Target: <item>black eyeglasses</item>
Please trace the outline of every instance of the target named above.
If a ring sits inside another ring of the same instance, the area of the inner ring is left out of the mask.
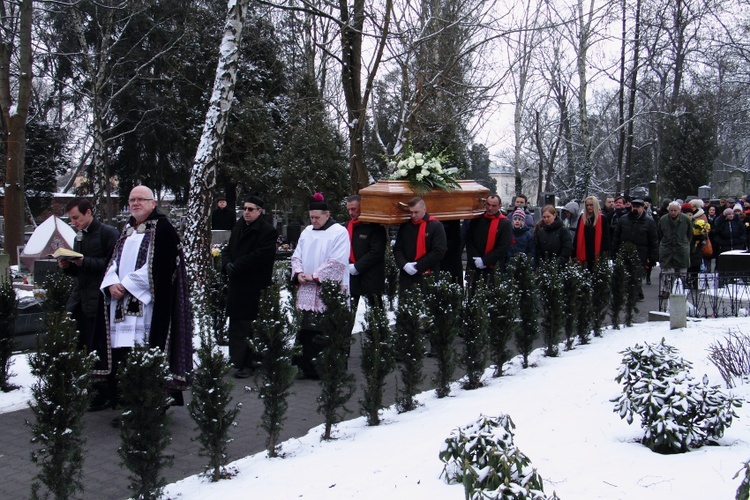
[[[259,208],[253,207],[243,207],[244,212],[245,211],[252,212],[256,210],[260,210]]]

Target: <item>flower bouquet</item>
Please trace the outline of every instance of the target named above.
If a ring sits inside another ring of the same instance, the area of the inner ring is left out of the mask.
[[[462,189],[453,176],[458,170],[454,168],[444,169],[442,165],[448,158],[442,154],[424,153],[418,153],[408,150],[401,160],[391,164],[395,169],[394,173],[390,176],[389,180],[403,180],[408,182],[414,193],[420,196],[431,190],[437,189],[448,191],[455,189]]]

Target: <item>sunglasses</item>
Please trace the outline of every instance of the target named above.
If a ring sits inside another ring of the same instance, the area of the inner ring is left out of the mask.
[[[256,210],[260,210],[259,208],[253,207],[243,207],[243,211],[245,211],[252,212]]]

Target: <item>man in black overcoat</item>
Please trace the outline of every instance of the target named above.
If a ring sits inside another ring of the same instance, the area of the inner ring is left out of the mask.
[[[366,301],[382,306],[382,297],[385,286],[385,255],[387,236],[384,226],[376,223],[363,222],[358,219],[361,213],[361,196],[353,195],[346,199],[346,206],[350,220],[342,224],[348,230],[351,250],[349,258],[350,290],[352,308],[355,312],[361,296],[365,297]]]
[[[243,205],[243,216],[234,226],[228,243],[222,252],[222,266],[229,279],[227,314],[229,318],[229,351],[230,361],[236,369],[234,376],[238,378],[248,378],[254,368],[254,363],[260,360],[258,353],[254,352],[250,344],[252,337],[252,322],[257,318],[259,301],[262,290],[271,284],[276,250],[277,232],[275,228],[262,218],[264,202],[259,196],[250,195],[245,198]]]

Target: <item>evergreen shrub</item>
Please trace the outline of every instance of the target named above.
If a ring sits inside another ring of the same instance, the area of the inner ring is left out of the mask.
[[[199,435],[195,439],[201,444],[200,455],[208,457],[207,475],[212,482],[234,476],[232,472],[224,467],[228,463],[227,446],[232,440],[228,435],[231,427],[235,425],[235,419],[241,406],[239,402],[230,408],[233,381],[225,376],[231,371],[232,365],[218,346],[212,330],[207,324],[213,319],[204,315],[200,330],[200,346],[197,352],[198,364],[193,374],[193,383],[191,389],[191,400],[188,406],[188,412],[197,425]]]
[[[545,355],[553,358],[559,354],[560,331],[564,323],[563,302],[563,282],[558,264],[555,259],[542,259],[537,272],[537,288],[541,313],[541,326],[544,333]]]
[[[503,414],[497,417],[480,416],[477,421],[464,427],[456,428],[445,441],[439,457],[444,464],[443,472],[444,480],[450,484],[464,484],[466,499],[545,499],[542,478],[531,465],[530,459],[518,449],[513,441],[514,424],[508,415]]]
[[[280,284],[273,284],[261,293],[257,317],[253,323],[254,336],[260,356],[260,363],[257,367],[258,373],[256,380],[258,396],[265,406],[260,425],[268,434],[266,448],[269,457],[279,456],[280,446],[279,441],[288,408],[288,399],[291,393],[290,389],[296,377],[298,370],[292,363],[294,348],[295,329],[290,319],[290,304],[282,302]]]
[[[701,381],[695,381],[689,372],[692,364],[679,356],[677,348],[667,345],[663,339],[659,344],[636,345],[621,352],[623,356],[622,363],[615,380],[624,386],[620,396],[612,400],[615,404],[614,411],[631,425],[635,413],[641,417],[641,427],[646,431],[641,442],[653,451],[664,454],[684,453],[690,448],[697,448],[716,438],[721,437],[737,415],[734,409],[742,406],[741,399],[724,393],[716,386],[710,386],[705,375]]]
[[[596,260],[592,271],[590,280],[591,282],[592,328],[595,337],[601,337],[605,319],[610,308],[612,293],[612,284],[613,269],[608,258],[603,255]]]
[[[11,371],[15,331],[15,325],[18,314],[18,301],[17,296],[11,281],[8,277],[0,277],[0,389],[4,392],[9,392],[19,387],[9,382],[13,375]]]
[[[419,392],[419,385],[424,381],[423,368],[423,363],[425,352],[425,343],[422,318],[423,305],[421,292],[417,288],[413,287],[400,294],[395,322],[396,334],[395,347],[396,351],[395,356],[398,362],[402,387],[398,391],[396,399],[397,408],[399,412],[406,412],[416,409],[418,405],[415,395]]]
[[[324,281],[321,286],[321,297],[325,307],[325,312],[320,315],[320,324],[321,330],[320,341],[324,346],[318,360],[317,369],[320,377],[321,393],[318,398],[318,412],[325,416],[323,440],[332,440],[332,426],[342,420],[347,410],[344,405],[350,400],[355,388],[355,380],[353,374],[347,372],[348,356],[353,339],[351,333],[354,323],[354,314],[349,308],[349,297],[341,289],[340,283],[333,281]]]
[[[624,252],[619,252],[614,262],[611,279],[609,292],[610,298],[610,313],[613,329],[619,329],[620,315],[625,306],[626,296],[628,292],[627,285],[629,282],[630,273],[626,264],[626,260]]]
[[[529,364],[528,358],[534,347],[534,343],[538,337],[538,316],[535,302],[536,294],[536,284],[530,260],[524,253],[518,253],[511,261],[509,268],[510,275],[515,284],[515,288],[518,292],[520,326],[516,331],[515,344],[522,357],[522,368],[528,368]]]
[[[133,348],[126,360],[119,368],[118,377],[120,381],[120,400],[124,409],[119,420],[119,427],[122,444],[118,450],[122,463],[130,472],[130,488],[138,499],[156,499],[160,497],[166,482],[162,471],[173,463],[173,456],[164,453],[171,440],[170,417],[167,411],[173,399],[165,392],[169,379],[168,365],[165,354],[159,349],[140,345]]]
[[[365,326],[361,336],[362,344],[361,366],[365,381],[361,403],[362,414],[367,417],[367,424],[371,426],[379,425],[380,421],[379,414],[383,406],[383,395],[385,384],[385,379],[393,370],[395,366],[393,341],[387,315],[384,307],[373,303],[369,305],[365,317]]]
[[[490,319],[486,305],[490,302],[487,287],[483,279],[479,279],[474,285],[474,289],[471,293],[467,290],[464,296],[464,303],[462,309],[462,326],[464,345],[462,361],[467,373],[465,381],[462,385],[463,389],[472,390],[483,386],[482,379],[488,359],[488,330]]]
[[[625,296],[625,326],[632,327],[635,316],[638,312],[637,304],[640,299],[639,295],[641,292],[641,280],[640,273],[635,270],[642,266],[637,249],[633,243],[628,242],[623,245],[621,253],[623,254],[625,267],[629,270],[625,284],[626,295]]]
[[[451,281],[450,276],[444,277],[430,277],[425,286],[424,299],[425,307],[429,320],[429,337],[432,349],[437,362],[437,372],[434,377],[437,397],[440,398],[448,396],[450,392],[450,385],[456,365],[456,353],[453,346],[453,342],[458,334],[460,326],[463,291],[460,285]]]
[[[497,377],[502,376],[504,364],[512,358],[513,354],[508,347],[508,342],[513,339],[519,329],[519,295],[514,280],[507,274],[495,273],[492,288],[488,291],[493,299],[487,301],[488,331],[489,353],[491,361],[495,368],[492,376]]]
[[[32,461],[41,468],[32,485],[32,498],[38,498],[43,483],[48,492],[58,498],[71,498],[85,490],[82,475],[85,438],[83,434],[84,417],[92,398],[89,374],[94,364],[95,354],[88,354],[77,349],[78,335],[74,321],[63,311],[48,311],[45,320],[46,334],[37,336],[37,351],[29,357],[31,372],[37,379],[31,387],[32,400],[30,406],[36,421],[30,423],[33,443],[40,446],[31,453]]]

